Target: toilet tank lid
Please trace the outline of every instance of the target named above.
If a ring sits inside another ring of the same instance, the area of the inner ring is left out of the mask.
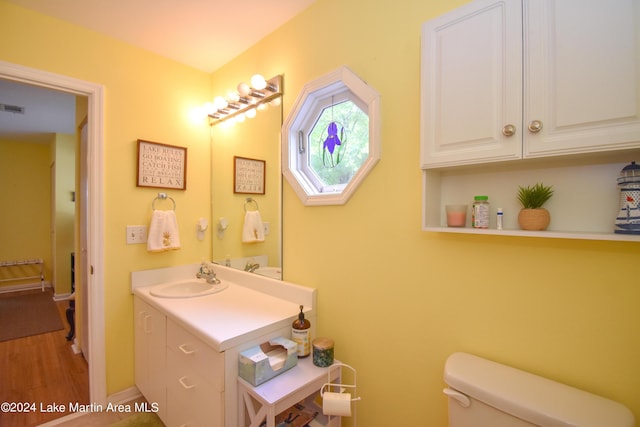
[[[523,371],[466,353],[454,353],[447,359],[444,375],[445,382],[452,388],[497,409],[543,427],[635,427],[634,417],[630,410],[620,403]]]

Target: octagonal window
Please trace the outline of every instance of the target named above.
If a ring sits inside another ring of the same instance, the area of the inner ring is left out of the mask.
[[[369,87],[345,66],[332,73],[306,85],[296,102],[283,127],[283,173],[305,205],[317,205],[344,204],[380,158],[379,121],[379,94]]]

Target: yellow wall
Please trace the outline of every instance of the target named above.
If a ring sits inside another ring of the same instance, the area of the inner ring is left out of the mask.
[[[382,94],[382,159],[346,205],[333,207],[304,207],[288,184],[284,183],[284,279],[318,288],[319,301],[318,334],[335,338],[337,357],[358,369],[358,391],[364,399],[358,403],[358,426],[446,426],[446,401],[441,391],[444,361],[454,351],[467,351],[543,375],[624,403],[640,418],[640,339],[640,288],[635,267],[639,264],[640,244],[624,243],[428,233],[421,231],[421,173],[419,169],[419,96],[420,24],[466,2],[426,0],[401,3],[377,0],[321,0],[220,71],[225,73],[232,69],[241,76],[254,71],[285,74],[284,114],[288,114],[303,84],[345,64]]]
[[[0,198],[0,261],[41,258],[45,261],[45,281],[51,281],[52,262],[50,234],[51,211],[50,144],[27,143],[5,140],[0,140],[0,180],[2,189]],[[0,268],[0,279],[38,275],[38,267],[32,266]],[[0,286],[6,287],[26,284],[39,283],[38,279],[0,282]]]
[[[211,253],[211,240],[209,236],[199,242],[195,231],[198,218],[210,216],[210,163],[209,129],[205,122],[194,122],[190,116],[194,108],[203,105],[210,97],[210,75],[121,42],[19,7],[0,0],[0,27],[11,35],[11,40],[0,44],[0,60],[68,76],[103,85],[105,90],[104,157],[104,212],[105,228],[104,255],[105,259],[104,288],[107,378],[107,393],[111,394],[133,386],[133,316],[130,276],[131,271],[197,262]],[[136,187],[136,142],[139,138],[188,148],[187,191],[176,191]],[[159,191],[167,191],[176,201],[182,249],[168,253],[148,254],[145,245],[125,245],[125,225],[150,224],[151,202]]]
[[[318,0],[313,6],[213,76],[214,81],[238,81],[254,72],[285,75],[285,116],[305,83],[345,64],[382,94],[382,159],[348,203],[339,207],[304,207],[288,184],[284,184],[284,278],[319,289],[318,333],[335,338],[337,357],[358,368],[358,393],[364,398],[358,405],[358,425],[370,427],[401,425],[446,426],[446,403],[441,391],[443,362],[452,351],[468,351],[586,389],[626,404],[640,420],[640,370],[639,311],[640,291],[635,270],[640,252],[639,244],[488,236],[455,236],[421,232],[421,175],[419,169],[419,24],[466,1],[423,0],[401,3],[376,0]],[[195,262],[208,252],[212,240],[198,241],[193,231],[197,217],[209,215],[209,129],[189,123],[185,116],[190,107],[203,104],[209,97],[209,76],[107,38],[13,6],[0,0],[0,26],[16,41],[0,44],[0,59],[100,83],[106,86],[105,161],[105,279],[108,393],[119,391],[133,385],[132,314],[129,271]],[[124,225],[148,222],[154,190],[135,188],[135,141],[137,137],[189,147],[188,192],[171,192],[178,205],[183,249],[174,253],[150,255],[141,247],[124,244]]]

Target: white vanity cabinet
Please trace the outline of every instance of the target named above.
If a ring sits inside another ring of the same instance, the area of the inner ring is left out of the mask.
[[[166,288],[167,284],[191,283],[199,270],[200,263],[166,268],[133,272],[131,277],[135,314],[135,373],[136,385],[149,401],[158,403],[160,417],[167,427],[192,426],[215,427],[238,427],[238,359],[240,352],[278,337],[289,337],[293,320],[297,318],[302,304],[315,333],[316,289],[273,279],[223,266],[216,266],[217,277],[229,285],[222,291],[197,297],[171,298],[158,296],[155,291]],[[146,317],[151,313],[160,326],[153,329],[153,340],[146,334],[151,317]]]
[[[464,6],[424,24],[422,40],[421,137],[421,166],[426,169],[521,159],[638,148],[640,143],[640,41],[637,36],[640,8],[640,0],[476,0]]]
[[[168,318],[167,323],[167,422],[167,426],[210,426],[219,427],[224,425],[224,354],[216,351]]]
[[[158,414],[162,419],[166,419],[166,385],[164,372],[166,371],[166,316],[136,296],[134,302],[135,324],[134,328],[135,346],[135,382],[138,388],[150,403],[157,403],[159,410]]]

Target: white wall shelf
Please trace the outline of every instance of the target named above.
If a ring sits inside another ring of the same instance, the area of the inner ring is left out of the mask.
[[[640,236],[613,233],[615,219],[619,209],[619,190],[617,186],[617,179],[622,168],[634,160],[640,159],[640,149],[615,153],[602,153],[580,157],[570,156],[562,158],[536,159],[453,168],[423,170],[423,230],[433,232],[531,237],[640,242]],[[551,224],[546,231],[525,231],[518,228],[517,217],[520,207],[516,197],[518,186],[534,185],[537,181],[554,187],[554,195],[545,206],[551,212]],[[471,229],[470,211],[474,195],[488,195],[491,208],[490,229]],[[466,227],[454,228],[447,227],[445,208],[446,204],[469,204]],[[496,230],[496,208],[504,208],[504,230]]]
[[[640,236],[634,235],[617,234],[611,233],[589,233],[567,232],[541,231],[510,230],[506,229],[501,230],[493,229],[457,228],[447,227],[425,227],[423,231],[463,234],[496,235],[522,237],[556,238],[565,239],[592,240],[621,241],[631,241],[640,242]]]

